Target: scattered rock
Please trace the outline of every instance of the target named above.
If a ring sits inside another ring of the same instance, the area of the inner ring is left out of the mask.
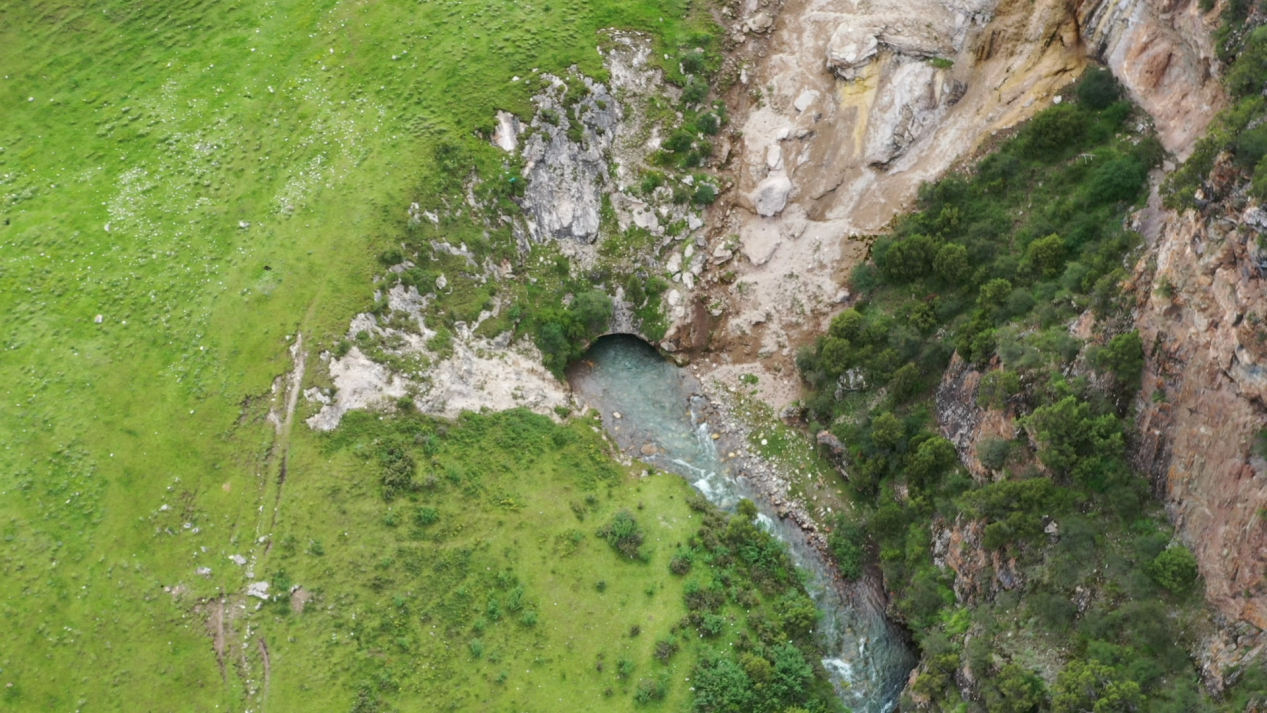
[[[239,554],[234,554],[229,556],[230,560],[239,566],[243,566],[247,563],[247,559]]]

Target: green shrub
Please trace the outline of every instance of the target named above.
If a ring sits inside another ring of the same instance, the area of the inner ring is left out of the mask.
[[[695,710],[708,713],[752,710],[754,699],[751,679],[741,666],[731,657],[718,652],[705,649],[702,654],[690,677],[695,689]]]
[[[576,295],[569,309],[588,332],[588,335],[593,335],[606,330],[609,325],[613,312],[613,304],[611,298],[600,290],[589,290]]]
[[[1138,331],[1132,331],[1114,337],[1107,345],[1095,354],[1094,363],[1098,370],[1112,374],[1119,383],[1133,388],[1138,388],[1144,364],[1143,347]]]
[[[659,679],[642,679],[638,683],[633,696],[636,703],[641,704],[646,704],[651,702],[663,700],[667,694],[668,686],[666,679],[661,678]]]
[[[404,449],[398,446],[390,446],[380,451],[379,456],[381,471],[382,497],[389,502],[399,495],[412,491],[415,487],[414,478],[416,470],[416,463],[410,454]]]
[[[693,557],[689,551],[680,551],[674,554],[670,561],[669,568],[672,573],[678,575],[684,575],[690,572],[693,564]]]
[[[1111,72],[1107,68],[1095,67],[1087,70],[1079,84],[1076,91],[1079,101],[1090,109],[1097,111],[1105,109],[1120,99],[1122,93],[1119,85]]]
[[[1148,168],[1138,160],[1132,157],[1113,159],[1100,166],[1092,176],[1089,186],[1089,194],[1095,203],[1133,202],[1140,194],[1146,183]]]
[[[707,82],[692,76],[682,91],[681,98],[683,104],[688,106],[701,104],[706,100],[709,93],[709,86]]]
[[[721,635],[724,630],[725,624],[725,618],[715,613],[708,612],[701,615],[698,629],[702,635],[707,638],[714,638]]]
[[[908,238],[893,242],[883,254],[883,259],[876,259],[884,276],[896,282],[907,282],[928,274],[933,268],[939,249],[935,242],[927,235],[914,235]]]
[[[1040,460],[1047,466],[1058,473],[1071,476],[1076,482],[1099,489],[1106,483],[1110,472],[1121,464],[1124,451],[1120,422],[1111,414],[1095,415],[1090,405],[1071,395],[1053,404],[1037,408],[1023,421],[1035,431],[1040,445],[1038,453]]]
[[[920,489],[931,489],[936,487],[947,470],[958,462],[958,456],[953,444],[943,437],[932,437],[922,442],[908,460],[906,469],[907,479],[912,487]]]
[[[626,558],[637,560],[645,559],[644,554],[641,549],[644,540],[644,536],[637,522],[631,513],[627,510],[622,509],[614,515],[610,521],[597,531],[598,536],[608,542],[611,547]]]
[[[1012,450],[1014,443],[1010,440],[991,436],[983,439],[978,446],[978,457],[982,465],[989,470],[996,471],[1001,470]]]
[[[649,195],[653,193],[655,189],[663,185],[665,178],[664,174],[658,171],[648,171],[643,173],[639,184],[640,190],[644,195]],[[690,137],[688,132],[686,135],[687,147],[689,148]]]
[[[692,197],[692,202],[697,205],[711,205],[716,199],[718,195],[717,188],[710,184],[702,182],[698,184]]]
[[[1237,97],[1260,93],[1267,81],[1267,27],[1258,27],[1246,37],[1242,50],[1226,76],[1224,82],[1230,93]]]
[[[378,257],[379,263],[385,267],[391,267],[401,263],[405,260],[405,256],[399,248],[393,247],[381,253]]]
[[[679,128],[674,130],[666,140],[662,143],[662,147],[666,150],[677,153],[685,152],[690,149],[694,141],[694,137],[691,132],[683,128]]]
[[[912,363],[907,363],[893,373],[888,385],[889,393],[892,399],[898,403],[905,402],[918,392],[920,385],[920,374],[917,366]]]
[[[666,664],[678,650],[679,646],[676,640],[671,637],[664,637],[656,641],[653,653],[656,659]]]
[[[1176,544],[1161,552],[1147,567],[1147,574],[1162,587],[1174,593],[1181,593],[1187,590],[1196,582],[1199,573],[1196,558],[1189,549],[1181,544]]]
[[[988,679],[984,690],[987,709],[995,713],[1035,713],[1046,708],[1046,695],[1043,680],[1032,671],[1014,663],[1008,663],[1001,668],[997,675]]]
[[[442,326],[437,329],[435,334],[426,342],[426,348],[441,358],[444,358],[452,354],[453,348],[453,335],[451,331]]]
[[[1019,393],[1021,389],[1019,375],[1011,371],[999,369],[988,372],[979,380],[976,402],[979,407],[993,409],[1002,409],[1011,397]]]
[[[1073,105],[1062,104],[1038,113],[1020,133],[1024,153],[1029,157],[1043,161],[1053,161],[1066,155],[1079,146],[1089,125],[1086,116]]]
[[[698,50],[693,50],[683,54],[680,60],[682,71],[688,74],[699,74],[705,72],[705,60],[703,52]]]
[[[701,114],[695,121],[695,126],[698,131],[706,135],[713,136],[719,133],[723,122],[716,112],[707,112]]]
[[[1049,631],[1063,631],[1069,628],[1077,612],[1076,608],[1070,600],[1058,593],[1046,592],[1034,592],[1028,596],[1028,607],[1031,613],[1037,617]]]
[[[1012,292],[1013,286],[1009,280],[1002,278],[996,278],[987,282],[981,286],[978,296],[978,305],[985,307],[1003,305]]]
[[[1052,699],[1052,713],[1082,713],[1089,710],[1098,713],[1125,713],[1138,711],[1143,698],[1138,683],[1124,679],[1118,671],[1097,661],[1081,661],[1076,659],[1069,662],[1065,669],[1058,674]]]
[[[1051,278],[1057,276],[1063,271],[1066,252],[1064,241],[1059,235],[1053,233],[1031,243],[1027,248],[1025,260],[1035,272],[1046,278]]]
[[[438,519],[439,514],[436,508],[430,507],[420,507],[415,512],[413,518],[414,524],[420,527],[425,527],[435,523]]]
[[[971,266],[969,260],[967,248],[962,245],[949,243],[942,246],[938,251],[934,259],[933,266],[934,273],[947,284],[953,286],[959,286],[971,275]]]
[[[862,529],[851,523],[843,515],[837,518],[835,526],[829,537],[829,546],[835,561],[842,576],[849,580],[856,580],[861,577],[865,554],[865,536]]]

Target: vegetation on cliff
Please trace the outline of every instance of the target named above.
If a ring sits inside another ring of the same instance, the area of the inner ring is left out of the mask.
[[[873,245],[872,260],[852,274],[857,299],[797,361],[813,393],[806,406],[814,429],[828,428],[849,447],[844,469],[862,516],[838,522],[832,545],[844,572],[856,572],[868,561],[883,572],[896,615],[908,623],[922,651],[921,667],[908,692],[914,703],[942,710],[1035,711],[1213,710],[1216,704],[1203,697],[1189,649],[1209,624],[1192,554],[1174,536],[1144,477],[1132,472],[1127,456],[1130,419],[1146,347],[1129,327],[1125,266],[1140,240],[1128,227],[1128,210],[1144,197],[1147,173],[1164,155],[1107,71],[1092,69],[1066,102],[1045,110],[968,171],[924,187],[916,209]],[[1223,703],[1232,708],[1263,683],[1248,673],[1239,692]],[[973,394],[955,390],[956,377],[976,378]],[[993,435],[972,431],[988,419]]]

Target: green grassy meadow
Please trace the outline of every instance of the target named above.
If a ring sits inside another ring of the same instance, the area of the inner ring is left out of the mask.
[[[352,315],[370,304],[377,254],[401,240],[408,205],[447,180],[433,158],[440,141],[465,146],[473,167],[495,166],[502,158],[476,134],[500,108],[526,113],[531,88],[511,78],[569,67],[601,75],[596,31],[611,26],[648,30],[669,44],[689,30],[687,2],[336,2],[48,1],[0,7],[0,384],[0,532],[0,707],[16,710],[256,710],[260,707],[352,708],[366,662],[316,639],[370,601],[317,598],[321,620],[257,615],[271,650],[270,690],[252,692],[254,653],[221,669],[196,602],[243,590],[250,568],[258,578],[282,568],[281,530],[326,543],[327,557],[310,563],[299,553],[283,565],[295,582],[339,590],[354,573],[323,564],[394,557],[393,530],[368,500],[344,506],[326,501],[329,492],[375,476],[364,462],[328,447],[300,426],[282,441],[264,416],[275,401],[271,384],[292,367],[288,350],[301,332],[310,354],[338,340]],[[525,706],[549,706],[531,686],[567,673],[578,696],[598,687],[559,662],[558,648],[574,637],[583,654],[649,646],[650,640],[600,642],[644,616],[671,616],[672,588],[649,597],[612,568],[611,587],[600,599],[565,560],[553,572],[539,567],[519,573],[541,611],[541,677],[526,675],[533,662],[511,656],[495,626],[487,636],[488,652],[502,650],[502,665],[484,658],[463,668],[470,703],[513,688]],[[614,489],[613,499],[682,500],[683,485],[668,479]],[[466,700],[422,686],[427,674],[409,674],[400,694],[426,710],[434,700]],[[611,601],[630,614],[600,619],[601,635],[563,614],[594,610]],[[536,553],[558,518],[535,521],[523,514],[524,552]],[[508,562],[502,532],[474,557],[492,567]],[[685,514],[662,525],[665,537],[677,537],[686,523]],[[482,682],[504,667],[508,678],[494,690]],[[456,668],[468,652],[435,663]],[[243,568],[228,561],[231,553],[252,560]],[[278,480],[281,461],[289,463],[285,487]],[[524,513],[538,496],[525,489]]]
[[[689,702],[690,652],[682,651],[663,664],[651,656],[656,640],[671,636],[689,646],[694,635],[669,632],[687,613],[682,591],[687,579],[671,574],[667,565],[675,547],[695,533],[701,517],[686,506],[693,489],[677,476],[636,477],[610,463],[604,443],[589,429],[598,419],[583,419],[570,428],[556,428],[542,418],[513,413],[505,416],[469,418],[454,426],[429,459],[421,448],[423,478],[419,496],[383,503],[375,477],[374,444],[395,435],[433,432],[433,425],[424,421],[382,424],[375,415],[357,415],[298,464],[307,475],[287,496],[291,508],[278,533],[281,544],[270,561],[272,581],[288,580],[315,588],[320,595],[298,616],[286,600],[270,604],[257,621],[274,661],[296,663],[274,666],[269,698],[274,710],[346,709],[349,686],[374,706],[382,696],[405,710],[633,710],[633,691],[641,680],[669,680],[665,710],[683,709]],[[646,530],[648,562],[631,561],[618,555],[593,533],[621,507],[632,511]]]

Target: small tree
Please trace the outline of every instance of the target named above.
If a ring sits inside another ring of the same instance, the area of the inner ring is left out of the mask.
[[[910,362],[895,371],[890,379],[888,387],[890,395],[896,403],[904,402],[916,394],[919,386],[919,371],[915,364]]]
[[[865,535],[861,529],[850,522],[842,515],[837,520],[836,525],[829,537],[829,547],[841,573],[847,580],[856,580],[861,576],[865,552]]]
[[[987,689],[986,698],[988,709],[1000,713],[1035,713],[1043,708],[1047,700],[1042,679],[1033,672],[1011,662],[1003,666],[998,675],[993,680],[993,686]]]
[[[897,282],[906,282],[927,275],[934,267],[934,262],[938,252],[938,247],[931,237],[917,234],[894,243],[889,247],[880,265],[881,270],[886,277]]]
[[[1112,374],[1117,381],[1124,386],[1138,387],[1144,364],[1142,341],[1137,331],[1132,331],[1115,337],[1095,355],[1094,363],[1097,369]]]
[[[969,277],[971,270],[966,247],[953,243],[942,246],[938,251],[934,263],[934,271],[937,276],[951,286],[958,286]]]
[[[1033,270],[1047,278],[1058,276],[1063,269],[1066,252],[1063,239],[1057,234],[1054,233],[1034,241],[1028,246],[1025,258]]]
[[[1077,95],[1080,101],[1089,108],[1096,111],[1103,110],[1118,100],[1121,95],[1121,89],[1110,71],[1105,68],[1097,67],[1088,70],[1077,88]]]
[[[1006,279],[1000,278],[995,278],[983,284],[979,292],[978,305],[984,307],[1003,305],[1012,291],[1012,283]]]
[[[941,437],[933,437],[921,443],[907,463],[907,479],[912,486],[920,489],[931,488],[937,485],[945,471],[957,462],[957,453],[951,441]]]

